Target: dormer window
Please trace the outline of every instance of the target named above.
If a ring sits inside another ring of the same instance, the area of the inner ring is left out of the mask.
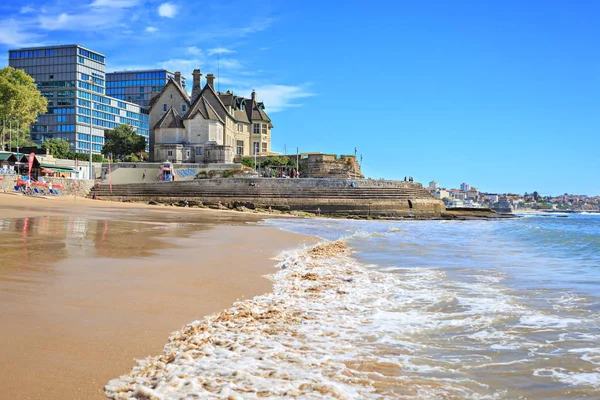
[[[184,104],[182,104],[181,108],[182,106],[182,112],[185,112],[186,110],[186,105]]]
[[[163,107],[163,111],[165,111],[166,113],[167,109],[167,104],[164,104]]]

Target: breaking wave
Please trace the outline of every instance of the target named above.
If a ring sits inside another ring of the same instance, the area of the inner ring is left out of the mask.
[[[598,314],[578,307],[589,300],[568,294],[549,296],[547,292],[534,293],[533,298],[551,305],[542,309],[503,285],[506,273],[472,269],[468,284],[448,275],[443,269],[394,266],[388,270],[376,265],[365,265],[356,260],[343,239],[280,254],[279,272],[272,275],[273,293],[238,302],[229,309],[189,324],[171,335],[162,355],[139,361],[130,373],[108,383],[105,388],[108,397],[114,399],[174,399],[215,398],[243,399],[287,397],[353,399],[369,398],[430,399],[492,399],[526,397],[533,395],[530,386],[545,385],[551,388],[542,394],[556,398],[591,395],[600,389]],[[354,239],[373,236],[368,232],[344,234]]]

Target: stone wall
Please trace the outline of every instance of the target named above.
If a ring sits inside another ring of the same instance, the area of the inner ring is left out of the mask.
[[[89,195],[90,191],[94,184],[94,182],[90,180],[81,180],[62,178],[53,178],[45,177],[43,178],[47,183],[51,183],[54,185],[59,184],[64,186],[64,189],[58,189],[61,195],[73,196],[75,191],[78,197],[86,197]],[[3,179],[0,183],[0,190],[10,192],[14,192],[14,187],[17,181],[17,175],[2,175]]]
[[[113,193],[109,192],[107,185],[102,185],[99,189],[94,191],[100,199],[121,198],[133,201],[151,201],[167,203],[176,203],[185,200],[215,207],[219,202],[224,206],[232,208],[243,206],[249,208],[271,208],[284,211],[301,211],[314,213],[318,209],[325,215],[347,217],[401,218],[405,217],[420,218],[431,218],[440,217],[445,208],[442,202],[435,199],[424,190],[421,184],[401,181],[353,180],[355,187],[350,186],[350,180],[342,179],[280,179],[258,178],[237,178],[233,179],[208,179],[183,182],[167,182],[147,184],[113,185]]]
[[[112,179],[113,184],[144,183],[149,183],[158,182],[158,175],[163,163],[111,163]],[[205,177],[222,177],[226,171],[237,170],[242,171],[242,164],[220,164],[216,165],[210,164],[185,163],[173,164],[173,168],[176,176],[176,181],[185,181],[204,178]],[[108,163],[102,165],[101,172],[99,179],[105,183],[109,183],[108,167]],[[145,179],[141,180],[144,173]]]
[[[356,160],[355,156],[345,155],[338,156],[331,154],[310,154],[299,159],[300,176],[308,178],[361,178],[363,177],[359,163]]]

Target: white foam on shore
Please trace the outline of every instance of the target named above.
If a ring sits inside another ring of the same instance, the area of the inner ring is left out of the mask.
[[[274,284],[272,293],[235,303],[232,308],[192,323],[172,335],[162,355],[141,361],[129,374],[110,381],[105,387],[108,397],[113,399],[274,398],[286,397],[356,399],[368,398],[433,399],[443,398],[484,399],[506,398],[507,393],[497,379],[518,369],[525,375],[563,382],[567,379],[587,385],[595,379],[594,373],[576,378],[575,371],[562,370],[559,376],[536,367],[536,357],[556,349],[546,336],[537,337],[528,333],[556,336],[557,343],[566,328],[578,325],[579,320],[539,312],[524,305],[507,288],[497,285],[502,278],[479,279],[466,285],[448,278],[443,270],[428,268],[395,268],[392,274],[358,263],[340,240],[280,254],[280,270],[272,276]],[[595,361],[594,351],[581,351],[590,363]],[[365,237],[368,233],[358,232],[351,237]],[[487,377],[484,367],[494,368]],[[477,379],[471,373],[478,370]]]

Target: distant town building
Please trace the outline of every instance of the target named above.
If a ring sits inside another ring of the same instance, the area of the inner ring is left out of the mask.
[[[460,187],[460,190],[465,191],[469,191],[471,187],[470,184],[466,183],[462,183]]]
[[[447,208],[465,207],[464,201],[461,199],[451,199],[447,204]]]
[[[176,78],[174,73],[164,69],[157,69],[153,70],[119,71],[111,72],[106,74],[106,94],[112,97],[134,103],[147,109],[149,105],[152,94],[160,93],[170,79],[174,78],[181,83],[182,88],[186,90],[186,81],[184,77],[180,76]]]
[[[69,144],[71,151],[86,153],[91,153],[99,154],[104,144],[104,131],[122,124],[132,125],[149,144],[149,134],[148,115],[144,114],[139,105],[109,97],[105,92],[105,56],[78,45],[59,45],[9,50],[9,66],[21,69],[33,77],[41,92],[48,100],[48,113],[39,116],[37,120],[31,127],[31,139],[38,144],[49,138],[65,139]]]
[[[271,152],[271,130],[273,126],[270,119],[264,110],[265,105],[257,100],[257,94],[253,91],[250,99],[235,95],[231,90],[225,93],[216,91],[214,85],[215,76],[211,73],[206,75],[206,84],[202,89],[200,69],[195,69],[193,73],[193,85],[190,97],[177,79],[182,76],[177,71],[161,92],[150,100],[151,156],[155,161],[206,163],[232,163],[234,155],[245,156],[265,154]]]
[[[499,201],[499,195],[497,194],[486,194],[486,200],[491,203],[495,203]]]
[[[453,189],[449,191],[450,193],[451,198],[456,199],[462,199],[462,200],[466,199],[467,196],[465,192],[454,189]]]
[[[451,197],[449,192],[447,190],[441,189],[437,189],[437,190],[433,192],[433,196],[437,199],[442,199],[447,198],[449,199]]]
[[[439,188],[439,184],[438,182],[434,180],[434,181],[429,182],[429,188],[437,189]]]
[[[478,197],[479,196],[479,192],[477,188],[473,188],[472,186],[467,192],[467,198],[473,198],[473,199]]]

